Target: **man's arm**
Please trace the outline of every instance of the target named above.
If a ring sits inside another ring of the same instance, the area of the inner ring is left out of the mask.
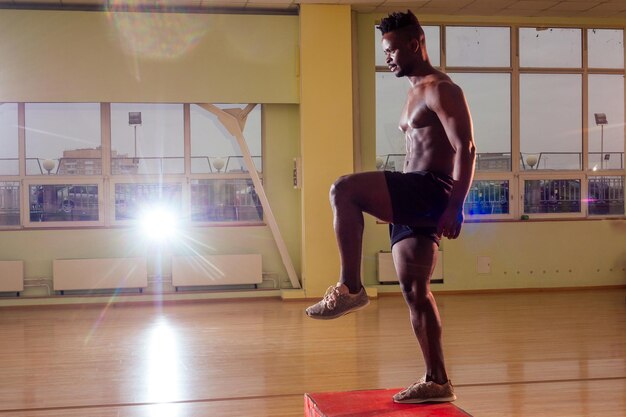
[[[427,103],[438,116],[444,128],[451,145],[455,150],[453,175],[454,183],[448,206],[440,218],[437,232],[450,239],[454,239],[459,236],[464,217],[463,212],[463,205],[473,180],[475,160],[475,148],[471,117],[463,92],[459,87],[449,82],[440,82],[430,92]]]

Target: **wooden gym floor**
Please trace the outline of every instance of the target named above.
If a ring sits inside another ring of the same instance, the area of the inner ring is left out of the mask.
[[[406,308],[401,296],[382,296],[363,311],[332,321],[315,321],[304,317],[303,309],[309,302],[268,299],[187,303],[0,308],[0,417],[96,417],[303,416],[303,393],[403,387],[415,381],[423,372],[420,355],[409,325]],[[458,397],[456,404],[476,417],[509,416],[626,417],[626,289],[607,289],[487,294],[436,295],[444,324],[444,343],[447,363]]]

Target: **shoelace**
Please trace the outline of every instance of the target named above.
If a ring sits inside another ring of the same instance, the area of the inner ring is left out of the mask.
[[[341,294],[339,291],[339,287],[333,286],[332,286],[327,289],[323,299],[324,303],[328,309],[334,309],[336,305],[336,303]]]

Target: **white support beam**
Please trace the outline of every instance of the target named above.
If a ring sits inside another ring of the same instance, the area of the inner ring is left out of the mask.
[[[230,109],[221,109],[216,106],[209,104],[196,104],[217,116],[220,122],[232,136],[236,138],[242,153],[245,165],[252,180],[257,194],[261,202],[264,211],[264,215],[272,233],[283,263],[293,288],[298,289],[302,287],[297,275],[283,238],[268,200],[262,183],[253,161],[243,133],[243,131],[248,114],[253,110],[256,104],[249,104],[243,109],[234,108]]]

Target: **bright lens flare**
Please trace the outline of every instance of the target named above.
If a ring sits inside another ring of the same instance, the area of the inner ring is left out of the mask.
[[[120,42],[125,51],[132,56],[143,59],[164,60],[179,58],[192,50],[206,34],[208,27],[206,20],[203,16],[178,13],[139,13],[115,11],[121,4],[121,0],[113,0],[109,2],[111,10],[108,15],[118,33]],[[134,0],[127,3],[130,8],[140,10],[142,2]]]
[[[140,223],[140,227],[143,235],[148,239],[158,242],[165,242],[175,237],[178,231],[178,223],[176,213],[169,209],[164,207],[158,207],[152,209],[146,210],[142,215]]]

